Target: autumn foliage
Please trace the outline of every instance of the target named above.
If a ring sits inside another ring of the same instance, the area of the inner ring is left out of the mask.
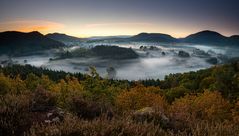
[[[145,107],[157,107],[155,108],[165,109],[167,105],[167,103],[162,95],[160,95],[160,91],[161,91],[159,87],[146,87],[142,85],[136,85],[128,90],[124,90],[118,94],[118,95],[116,98],[117,107],[121,109],[123,111],[130,111],[138,110]]]
[[[134,82],[103,79],[99,76],[92,66],[90,75],[82,77],[82,75],[63,73],[39,69],[43,74],[39,76],[37,70],[33,68],[16,66],[16,69],[7,69],[1,68],[0,77],[0,135],[27,135],[31,136],[46,135],[50,136],[63,135],[92,135],[99,136],[138,135],[152,136],[161,135],[180,135],[178,136],[193,135],[197,136],[204,135],[235,135],[239,134],[239,92],[238,88],[239,80],[239,68],[233,64],[213,68],[203,71],[193,72],[182,74],[169,75],[163,80],[151,80]],[[146,111],[152,120],[145,122],[136,120],[132,117],[136,111],[142,115],[143,109],[155,109],[155,111]],[[48,116],[57,115],[57,121],[52,123]],[[18,75],[15,70],[19,70]],[[58,114],[64,113],[62,116]],[[164,120],[161,120],[162,116]]]

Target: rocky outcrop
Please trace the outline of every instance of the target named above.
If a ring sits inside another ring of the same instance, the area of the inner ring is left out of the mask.
[[[214,65],[217,64],[218,64],[218,59],[216,57],[212,57],[206,60],[206,62],[207,62]]]
[[[51,124],[52,123],[58,123],[64,120],[65,115],[67,115],[71,113],[66,113],[63,109],[56,107],[53,108],[45,111],[33,111],[30,113],[30,117],[32,121],[32,122],[41,123]]]
[[[147,51],[157,51],[161,50],[161,49],[155,46],[140,46],[140,50]]]
[[[143,108],[134,112],[132,116],[133,120],[135,120],[137,122],[142,122],[140,123],[147,122],[154,122],[155,124],[159,124],[163,127],[165,127],[169,125],[169,119],[163,112],[152,107],[146,107],[144,108]]]
[[[187,58],[190,57],[190,54],[186,52],[181,50],[181,51],[178,52],[178,56],[183,58]]]
[[[61,109],[59,108],[55,108],[57,109],[53,109],[49,111],[46,113],[46,117],[44,121],[46,123],[56,123],[62,121],[63,121],[65,112]]]
[[[210,57],[210,54],[205,52],[205,51],[199,49],[195,49],[194,48],[193,53],[194,56],[203,58],[206,57]]]

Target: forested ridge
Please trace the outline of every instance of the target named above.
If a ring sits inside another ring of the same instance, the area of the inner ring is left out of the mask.
[[[77,136],[80,135],[95,135],[99,136],[118,135],[125,135],[129,136],[140,135],[193,135],[197,136],[204,135],[239,135],[239,64],[237,60],[229,64],[219,65],[203,70],[192,72],[177,74],[171,74],[166,76],[164,80],[143,80],[139,81],[113,80],[101,78],[94,68],[90,66],[90,75],[85,75],[78,73],[69,73],[62,71],[53,71],[42,68],[38,68],[28,65],[23,66],[17,65],[0,68],[0,135],[27,135],[31,136],[48,135],[56,136],[61,135]]]

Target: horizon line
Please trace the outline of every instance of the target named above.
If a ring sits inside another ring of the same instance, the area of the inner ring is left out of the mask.
[[[38,32],[45,36],[49,34],[64,34],[68,36],[79,38],[87,38],[102,37],[115,37],[119,36],[117,37],[124,36],[134,36],[142,33],[153,34],[163,34],[168,35],[176,39],[185,38],[193,34],[195,34],[201,32],[207,31],[219,33],[221,35],[226,37],[230,37],[239,35],[239,34],[227,35],[225,35],[217,31],[213,30],[206,29],[206,30],[197,31],[193,33],[187,35],[183,37],[177,37],[170,35],[172,34],[157,32],[141,32],[134,34],[131,35],[127,34],[123,35],[125,34],[113,35],[98,35],[86,36],[82,36],[72,35],[67,33],[61,32],[55,32],[57,31],[53,32],[45,33],[37,30],[27,31],[11,30],[4,31],[0,31],[0,33],[9,32],[18,32],[25,33]]]

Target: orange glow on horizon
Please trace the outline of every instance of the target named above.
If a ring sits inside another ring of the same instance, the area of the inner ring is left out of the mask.
[[[29,20],[23,21],[25,20],[21,20],[19,21],[11,21],[0,23],[0,31],[17,31],[25,32],[38,31],[45,34],[45,33],[49,33],[47,32],[57,30],[65,27],[63,26],[65,25],[58,23],[49,21],[41,20]],[[7,27],[7,30],[6,29]]]
[[[201,31],[206,29],[193,28],[193,27],[189,29],[189,25],[188,27],[182,26],[179,27],[171,24],[156,24],[145,22],[137,23],[139,22],[133,22],[105,23],[82,24],[79,25],[76,21],[75,24],[66,24],[55,22],[43,20],[20,20],[16,21],[0,22],[0,31],[18,31],[25,32],[38,31],[44,34],[52,33],[56,32],[61,33],[65,33],[65,34],[81,38],[86,38],[96,36],[107,36],[132,35],[136,35],[143,32],[152,33],[159,33],[168,34],[176,38],[182,38],[194,33]],[[226,36],[230,36],[230,32],[226,32]]]

